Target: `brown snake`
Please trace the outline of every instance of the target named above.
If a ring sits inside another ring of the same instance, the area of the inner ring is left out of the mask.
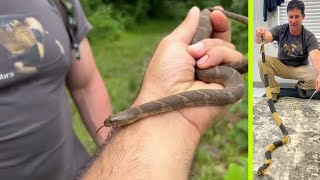
[[[109,116],[104,122],[104,126],[111,126],[115,128],[129,124],[146,117],[170,111],[187,107],[204,106],[212,106],[232,104],[239,100],[243,96],[244,86],[243,79],[241,75],[242,73],[246,73],[248,64],[246,60],[245,60],[238,63],[218,66],[203,70],[196,68],[195,79],[208,83],[218,83],[224,86],[224,89],[201,89],[183,92],[166,97],[140,105]],[[209,8],[202,11],[201,10],[199,26],[195,35],[192,41],[192,44],[206,38],[210,38],[213,29],[210,18],[211,11],[216,9]],[[222,11],[227,16],[247,24],[247,17],[242,16],[226,11]]]

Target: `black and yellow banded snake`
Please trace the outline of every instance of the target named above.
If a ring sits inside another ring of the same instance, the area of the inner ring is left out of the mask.
[[[143,118],[157,114],[187,107],[204,106],[211,106],[231,104],[238,101],[243,96],[244,86],[242,74],[247,72],[248,64],[246,60],[244,60],[238,63],[225,65],[221,66],[216,66],[208,69],[202,70],[196,68],[195,74],[195,78],[204,82],[211,83],[218,83],[223,85],[225,89],[201,89],[179,93],[140,105],[109,116],[104,122],[104,126],[111,126],[115,128],[127,125]],[[213,29],[209,15],[213,9],[211,8],[201,10],[199,26],[195,35],[192,41],[193,44],[205,38],[210,38]],[[222,12],[227,16],[247,24],[247,17],[238,15],[225,11]]]
[[[276,141],[269,145],[267,150],[265,153],[265,157],[266,159],[263,165],[258,169],[257,173],[259,176],[263,175],[267,172],[270,167],[272,163],[271,153],[277,148],[280,146],[284,145],[288,140],[288,132],[285,126],[282,122],[277,112],[276,111],[272,98],[271,89],[270,87],[266,69],[267,69],[266,61],[265,59],[264,44],[265,44],[263,36],[261,38],[261,50],[263,66],[264,82],[266,94],[267,101],[273,118],[280,129],[284,136],[281,140]]]

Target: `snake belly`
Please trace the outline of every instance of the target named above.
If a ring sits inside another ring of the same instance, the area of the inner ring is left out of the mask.
[[[243,73],[247,72],[247,60],[236,64],[229,64],[226,66],[218,66],[203,70],[195,68],[195,79],[208,83],[218,83],[224,86],[224,89],[201,89],[183,92],[166,97],[137,106],[109,116],[104,122],[104,126],[120,127],[134,122],[140,119],[166,112],[189,107],[212,106],[220,106],[234,103],[240,99],[243,96],[244,88],[243,78],[239,72]],[[191,44],[193,44],[203,39],[211,37],[212,31],[213,29],[210,18],[210,10],[206,9],[201,11],[199,25]]]
[[[263,68],[264,77],[265,87],[267,102],[273,118],[280,129],[284,136],[281,140],[276,141],[269,145],[267,151],[265,152],[265,156],[266,160],[265,160],[263,165],[258,169],[257,174],[260,176],[264,175],[269,169],[272,163],[272,159],[271,154],[275,149],[287,143],[288,139],[288,132],[285,126],[282,122],[277,112],[276,111],[272,98],[271,89],[270,87],[266,69],[267,69],[266,61],[265,60],[264,43],[263,36],[262,39],[261,52],[262,56]]]

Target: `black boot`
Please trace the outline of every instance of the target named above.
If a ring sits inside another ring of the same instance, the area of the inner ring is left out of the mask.
[[[302,98],[307,98],[306,91],[307,90],[304,90],[298,87],[297,83],[295,86],[296,90],[297,89],[299,97]]]

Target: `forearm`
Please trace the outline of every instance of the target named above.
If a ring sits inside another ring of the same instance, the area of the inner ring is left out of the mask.
[[[314,68],[318,76],[319,74],[320,76],[320,61],[318,60],[314,60],[316,59],[312,60],[311,59]]]
[[[192,124],[185,120],[182,116],[177,114],[177,112],[170,112],[162,115],[159,115],[144,119],[137,122],[122,129],[118,132],[107,142],[106,146],[85,175],[83,179],[168,179],[188,179],[194,152],[198,143],[200,138],[200,134]],[[171,141],[174,137],[175,141]]]
[[[273,41],[273,37],[271,33],[272,32],[266,31],[265,31],[263,35],[264,39],[264,40],[265,43],[269,43]],[[255,39],[254,39],[257,44],[260,44],[261,42],[261,34],[258,32],[256,32],[255,35]]]
[[[87,83],[89,84],[81,88],[76,88],[73,90],[71,90],[71,94],[76,105],[79,111],[80,115],[93,139],[98,128],[102,126],[104,121],[111,113],[111,107],[109,97],[100,75],[96,75]],[[100,130],[95,139],[96,145],[101,145],[105,140],[107,136],[111,129],[105,127]]]
[[[214,121],[219,115],[223,115],[223,111],[227,107],[216,106],[212,107],[196,107],[177,110],[153,116],[143,119],[124,127],[113,135],[95,161],[84,175],[82,179],[179,179],[188,179],[195,150],[201,136],[204,132]],[[194,80],[194,71],[195,59],[188,53],[186,48],[190,42],[199,23],[199,19],[200,13],[198,8],[194,7],[189,12],[184,21],[170,34],[161,41],[151,61],[145,74],[145,78],[135,105],[137,105],[164,97],[181,92],[194,89],[218,89],[222,86],[212,83],[208,84]],[[226,28],[220,36],[229,39],[228,33],[230,29]],[[220,21],[215,28],[219,27],[219,24],[226,25],[225,21]],[[209,46],[208,51],[214,47]],[[215,17],[219,17],[218,12]],[[213,60],[209,58],[208,61]]]
[[[255,34],[255,40],[254,38],[255,42],[255,43],[260,44],[261,42],[261,37],[259,35]]]
[[[320,53],[319,49],[315,49],[310,52],[309,53],[309,59],[310,59],[313,66],[317,75],[316,80],[316,91],[320,91]]]
[[[315,81],[316,85],[316,90],[317,92],[320,91],[320,64],[319,59],[315,59],[311,60],[317,76],[316,79],[316,83]]]
[[[318,49],[314,49],[316,50],[312,50],[309,54],[309,57],[314,68],[318,76],[320,73],[320,51]]]

